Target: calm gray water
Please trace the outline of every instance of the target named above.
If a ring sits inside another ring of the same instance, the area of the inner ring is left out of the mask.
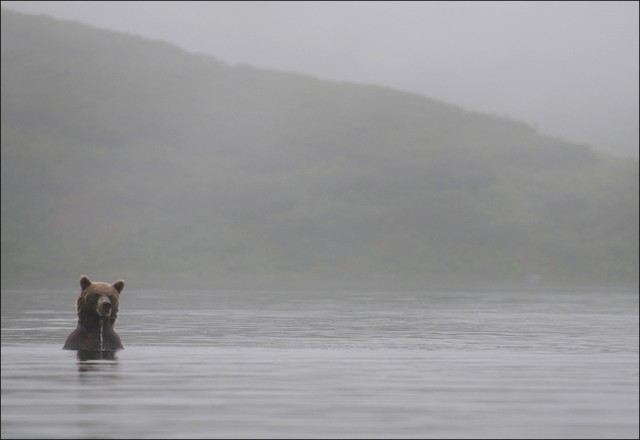
[[[60,350],[67,335],[75,326],[74,303],[77,291],[2,291],[2,438],[469,438],[639,438],[638,291],[563,292],[278,292],[258,291],[170,292],[125,290],[116,327],[126,348],[112,360],[80,361],[74,352]]]

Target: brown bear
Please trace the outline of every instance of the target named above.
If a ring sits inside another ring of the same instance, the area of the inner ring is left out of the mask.
[[[119,280],[112,284],[97,282],[93,282],[87,277],[83,275],[80,279],[81,291],[77,301],[78,324],[76,328],[67,338],[63,349],[85,351],[115,351],[123,348],[121,341],[113,327],[117,317],[119,302],[119,297],[124,287],[124,280]]]

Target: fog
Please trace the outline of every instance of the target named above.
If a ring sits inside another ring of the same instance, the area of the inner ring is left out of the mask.
[[[377,84],[414,92],[458,105],[468,109],[524,121],[543,133],[626,155],[638,156],[638,40],[638,2],[176,2],[23,2],[5,1],[2,5],[18,11],[44,14],[170,42],[188,51],[210,54],[227,63],[245,63],[257,67],[308,74],[330,80]]]
[[[623,103],[637,101],[637,79],[622,78],[634,71],[623,49],[604,53],[605,44],[585,39],[601,58],[586,58],[587,50],[569,50],[581,32],[567,31],[565,40],[513,20],[470,35],[462,11],[489,12],[503,7],[488,3],[486,11],[474,4],[385,4],[247,3],[147,4],[60,4],[57,11],[93,12],[103,29],[2,9],[2,276],[19,284],[64,281],[101,271],[103,279],[129,278],[136,285],[263,287],[369,288],[512,284],[638,284],[638,160],[604,154],[572,141],[572,122],[613,137],[637,130],[637,110]],[[519,105],[534,117],[565,126],[555,132],[508,109]],[[419,88],[403,82],[406,74],[423,79],[424,95],[397,91]],[[601,9],[591,27],[596,29],[610,6],[588,4],[583,10]],[[130,34],[102,30],[120,20]],[[617,69],[602,69],[603,60],[618,58]],[[432,27],[420,22],[420,17],[440,17]],[[496,101],[481,113],[465,110]],[[592,75],[611,86],[595,88]],[[506,34],[521,35],[522,41],[504,39]],[[278,27],[274,11],[287,18]],[[189,52],[160,41],[176,41]],[[519,4],[507,4],[505,12],[518,10]],[[360,83],[394,84],[392,89]],[[194,53],[215,53],[221,61]],[[278,71],[248,67],[244,62]]]
[[[556,438],[638,438],[638,225],[638,3],[224,2],[2,2],[1,20],[0,179],[2,398],[1,438]],[[632,157],[603,153],[581,141]],[[56,20],[39,12],[90,24]]]

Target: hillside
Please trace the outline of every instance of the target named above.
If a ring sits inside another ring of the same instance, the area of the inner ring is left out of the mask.
[[[207,56],[186,53],[171,45],[72,23],[2,10],[1,168],[2,176],[2,283],[8,285],[54,282],[74,285],[82,273],[98,279],[124,278],[135,286],[232,287],[408,287],[456,284],[516,284],[526,282],[574,284],[638,284],[638,160],[605,155],[585,146],[543,136],[523,123],[470,112],[429,98],[380,87],[322,81],[311,77],[228,65]]]

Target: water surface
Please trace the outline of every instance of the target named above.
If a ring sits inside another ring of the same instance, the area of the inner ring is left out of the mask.
[[[140,291],[124,289],[116,328],[125,346],[112,360],[79,360],[76,353],[60,349],[75,324],[74,302],[77,292],[2,290],[2,438],[409,438],[638,438],[638,292],[622,291],[491,292],[404,292]]]

